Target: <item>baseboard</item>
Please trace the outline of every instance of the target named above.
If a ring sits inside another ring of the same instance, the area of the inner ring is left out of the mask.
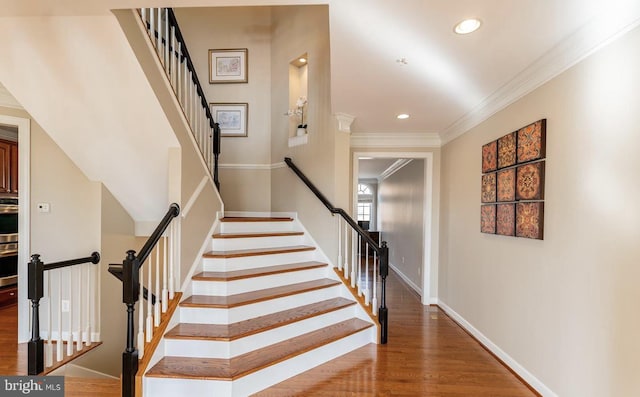
[[[531,388],[545,397],[558,397],[555,393],[514,359],[501,349],[487,337],[477,329],[470,323],[446,304],[446,303],[439,299],[437,305],[452,319],[472,336],[507,367]]]
[[[48,374],[49,376],[53,375],[74,377],[81,378],[108,379],[112,379],[119,380],[120,378],[110,375],[94,370],[84,367],[73,364],[68,364],[55,370]]]
[[[389,266],[404,282],[421,296],[422,296],[422,289],[419,287],[410,279],[403,273],[398,268],[398,267],[389,262]]]

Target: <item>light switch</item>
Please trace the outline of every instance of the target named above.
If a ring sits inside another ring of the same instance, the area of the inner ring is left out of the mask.
[[[38,212],[45,213],[49,213],[50,211],[50,204],[48,203],[39,203],[38,202],[37,207]]]

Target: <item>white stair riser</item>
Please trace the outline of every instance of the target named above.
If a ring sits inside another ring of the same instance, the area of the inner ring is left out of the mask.
[[[222,251],[248,249],[261,248],[280,247],[302,245],[306,242],[304,235],[296,235],[292,236],[279,236],[259,237],[227,238],[212,238],[211,249],[215,251]]]
[[[327,313],[263,332],[228,342],[224,341],[193,340],[179,339],[165,339],[165,356],[174,356],[212,358],[231,358],[307,333],[317,330],[322,328],[354,317],[355,311],[353,305],[331,312]]]
[[[372,336],[372,327],[305,353],[232,381],[234,383],[209,380],[190,380],[166,378],[145,378],[144,391],[146,397],[205,396],[245,397],[278,383],[370,343]]]
[[[154,378],[144,377],[143,393],[145,397],[179,397],[183,396],[202,397],[222,397],[233,396],[232,381],[201,380],[168,378]]]
[[[316,253],[314,249],[310,251],[305,251],[276,254],[231,258],[203,258],[203,271],[230,271],[279,265],[316,260]]]
[[[268,288],[272,288],[297,283],[311,281],[326,277],[327,273],[327,266],[324,267],[298,271],[270,275],[230,281],[211,281],[193,280],[193,295],[204,295],[225,296],[243,293]]]
[[[255,303],[236,307],[228,309],[224,308],[211,308],[179,307],[180,323],[186,323],[219,324],[229,324],[297,307],[340,296],[338,285],[333,287],[316,290]]]
[[[223,233],[268,232],[280,232],[293,231],[294,222],[291,221],[287,222],[221,222],[220,227],[220,232]]]

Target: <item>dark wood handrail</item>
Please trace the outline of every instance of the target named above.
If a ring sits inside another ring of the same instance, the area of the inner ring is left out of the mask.
[[[388,336],[388,309],[386,306],[386,278],[388,275],[389,269],[388,254],[389,250],[385,241],[379,246],[343,209],[334,207],[326,197],[320,191],[293,162],[291,158],[285,156],[284,161],[304,183],[316,196],[331,213],[340,215],[359,235],[364,240],[369,244],[378,255],[379,259],[379,273],[381,280],[381,303],[378,312],[378,317],[380,325],[380,340],[381,344],[386,344]]]
[[[171,222],[173,218],[177,217],[180,212],[180,206],[176,203],[172,203],[169,207],[169,209],[154,231],[144,245],[140,250],[137,258],[139,262],[139,266],[142,266],[145,261]]]
[[[44,271],[52,270],[85,263],[89,263],[98,264],[100,261],[100,254],[97,252],[92,252],[91,256],[87,257],[69,260],[52,263],[44,265]]]

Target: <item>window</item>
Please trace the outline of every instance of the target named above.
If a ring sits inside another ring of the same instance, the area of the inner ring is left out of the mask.
[[[358,205],[358,209],[357,220],[360,221],[370,221],[371,219],[371,203],[363,203],[359,202]]]
[[[368,185],[362,184],[358,184],[358,195],[372,195],[371,190]]]

